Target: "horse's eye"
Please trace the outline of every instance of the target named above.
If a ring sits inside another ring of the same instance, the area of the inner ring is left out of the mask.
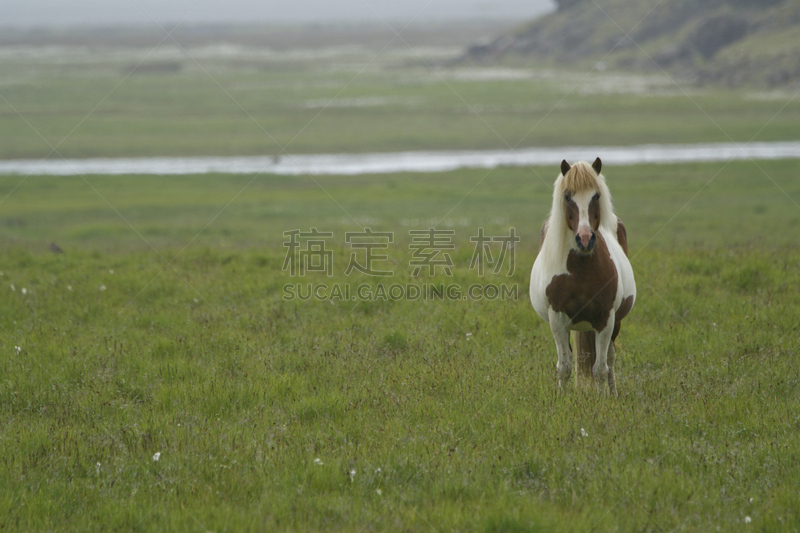
[[[571,200],[571,196],[569,194],[565,194],[564,197],[564,198],[566,202],[570,202]]]
[[[600,198],[600,194],[599,193],[595,193],[595,194],[592,199],[593,200],[598,200]]]

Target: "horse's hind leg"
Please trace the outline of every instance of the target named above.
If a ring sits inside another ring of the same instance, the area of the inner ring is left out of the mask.
[[[615,352],[615,346],[614,341],[610,341],[608,349],[607,361],[608,369],[608,382],[609,390],[611,395],[616,396],[617,392],[615,375],[615,371],[614,369],[616,353]]]
[[[595,332],[591,331],[580,332],[580,331],[575,333],[574,338],[574,349],[577,369],[576,382],[576,387],[579,381],[583,381],[584,385],[588,385],[593,380],[592,369],[596,359],[595,348]]]

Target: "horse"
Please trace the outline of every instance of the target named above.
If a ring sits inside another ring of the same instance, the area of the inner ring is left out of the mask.
[[[560,389],[566,384],[572,372],[570,331],[574,331],[575,356],[579,374],[594,380],[599,390],[603,391],[607,382],[610,394],[617,395],[614,367],[616,355],[614,342],[619,333],[621,321],[632,309],[636,296],[636,287],[632,268],[627,256],[627,235],[625,226],[613,210],[612,198],[601,171],[602,163],[599,156],[591,165],[583,161],[571,165],[564,159],[561,164],[561,172],[555,180],[551,212],[542,227],[538,254],[531,271],[530,298],[535,311],[550,325],[558,353],[557,374]]]

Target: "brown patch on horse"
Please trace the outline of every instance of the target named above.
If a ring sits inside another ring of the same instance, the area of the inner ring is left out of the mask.
[[[631,309],[633,305],[634,301],[634,297],[631,295],[624,299],[621,304],[615,315],[615,320],[614,329],[612,333],[611,342],[613,343],[620,331],[621,320],[627,316]]]
[[[615,314],[615,321],[618,322],[625,318],[632,308],[634,301],[633,294],[623,299],[623,300],[620,306],[617,310]]]
[[[606,327],[615,300],[617,288],[617,271],[602,235],[598,232],[594,251],[589,254],[583,254],[571,249],[567,258],[567,269],[568,273],[554,276],[546,290],[546,296],[554,311],[565,313],[570,317],[573,323],[588,322],[598,333]]]
[[[567,226],[573,233],[577,231],[579,220],[579,209],[577,205],[574,200],[570,198],[567,202],[565,213]]]
[[[622,221],[617,216],[617,239],[623,250],[626,256],[628,255],[627,236],[626,229]]]
[[[544,242],[546,236],[549,219],[550,218],[546,219],[541,228],[540,235],[539,251],[541,251],[542,246]]]

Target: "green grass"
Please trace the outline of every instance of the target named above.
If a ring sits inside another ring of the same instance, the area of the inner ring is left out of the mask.
[[[536,167],[462,171],[439,174],[411,174],[345,177],[282,177],[266,175],[156,176],[24,177],[0,176],[0,217],[0,243],[43,251],[51,241],[67,249],[77,246],[116,250],[180,249],[187,244],[237,248],[266,247],[282,250],[284,230],[316,228],[335,232],[339,248],[344,246],[344,233],[370,226],[376,231],[393,231],[408,240],[408,230],[435,226],[456,231],[456,239],[465,242],[482,226],[495,234],[516,226],[528,253],[535,254],[540,227],[551,205],[551,186],[558,169]],[[618,211],[628,224],[632,254],[642,247],[682,249],[797,245],[800,217],[796,204],[800,189],[796,176],[800,169],[797,161],[757,162],[609,167],[606,172]]]
[[[750,517],[753,530],[798,530],[800,395],[797,366],[800,161],[605,167],[617,211],[625,221],[640,296],[618,339],[618,398],[608,400],[585,388],[557,393],[553,337],[527,301],[527,283],[557,168],[506,168],[445,173],[316,178],[261,175],[30,177],[0,175],[0,529],[15,531],[82,530],[495,531],[734,530]],[[365,58],[293,62],[209,63],[213,80],[187,61],[177,74],[139,74],[123,80],[129,60],[78,61],[75,65],[12,59],[0,61],[0,157],[42,157],[50,150],[37,132],[66,156],[262,154],[288,144],[291,152],[503,147],[508,144],[556,145],[796,139],[799,104],[793,99],[753,100],[747,93],[679,90],[628,95],[600,90],[612,77],[546,72],[521,80],[477,80],[470,69],[432,71],[385,57],[364,70]],[[331,231],[333,277],[284,273],[284,231]],[[410,277],[410,229],[453,229],[453,275]],[[286,284],[376,287],[426,283],[426,299],[286,300]],[[379,268],[395,270],[393,277],[344,276],[351,252],[344,235],[366,227],[396,236]],[[515,271],[479,277],[469,266],[480,227],[495,237],[516,229]],[[442,285],[504,284],[517,289],[518,299],[437,300],[430,295]],[[321,111],[319,103],[338,95],[340,104]]]
[[[395,61],[367,54],[349,59],[334,72],[314,64],[291,65],[268,63],[230,68],[206,60],[198,66],[184,57],[181,72],[160,74],[142,73],[124,77],[128,70],[117,64],[54,66],[50,71],[8,61],[0,63],[0,75],[8,81],[0,90],[0,159],[46,157],[54,146],[63,157],[149,156],[156,155],[237,155],[322,152],[359,152],[450,149],[478,149],[543,146],[795,140],[800,116],[800,103],[789,94],[776,100],[753,100],[748,93],[692,89],[659,74],[646,78],[531,69],[515,71],[531,78],[485,80],[481,69],[428,68],[424,65],[398,68]]]
[[[800,390],[796,369],[800,249],[797,245],[797,161],[748,163],[710,164],[606,168],[619,213],[627,223],[640,297],[619,338],[618,399],[599,398],[592,390],[556,391],[553,337],[527,301],[527,276],[537,248],[538,228],[546,213],[553,169],[505,169],[426,175],[302,178],[234,176],[46,178],[0,177],[2,208],[0,275],[0,448],[3,458],[0,526],[13,530],[93,529],[154,530],[460,530],[467,531],[686,530],[735,529],[749,516],[755,530],[797,530]],[[286,283],[380,283],[517,284],[519,300],[285,301]],[[283,271],[283,231],[313,227],[332,233],[334,277],[293,278]],[[454,228],[454,277],[408,277],[408,229]],[[397,235],[387,252],[397,263],[395,277],[343,276],[350,252],[343,234],[365,226]],[[468,239],[483,225],[490,236],[517,228],[516,272],[479,278],[468,266],[474,246]],[[46,251],[51,240],[64,248],[64,255]]]

